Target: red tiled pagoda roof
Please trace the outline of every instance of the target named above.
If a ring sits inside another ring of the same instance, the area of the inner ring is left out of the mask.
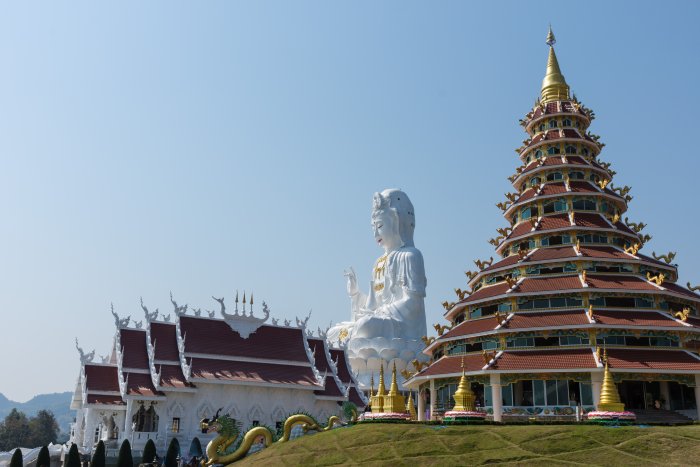
[[[119,392],[119,387],[118,370],[117,366],[111,366],[87,364],[84,366],[87,391],[108,391]]]
[[[155,345],[155,360],[175,361],[179,361],[179,354],[177,345],[176,328],[175,324],[152,322],[150,326],[151,345]]]
[[[264,358],[271,359],[309,363],[305,348],[303,332],[300,328],[292,328],[263,325],[259,328],[245,340],[239,334],[231,329],[225,321],[184,316],[180,316],[180,329],[185,341],[185,353],[193,353],[252,358],[260,358],[262,349],[264,349]]]
[[[520,312],[515,314],[502,328],[511,330],[515,329],[538,328],[585,325],[590,324],[583,310],[566,310],[562,311],[532,312]]]
[[[320,339],[309,338],[308,340],[309,346],[312,350],[314,355],[315,362],[314,365],[322,375],[325,371],[332,372],[332,369],[326,357],[324,340]]]
[[[661,286],[669,291],[679,294],[687,296],[696,300],[700,300],[700,295],[693,292],[684,287],[680,286],[677,284],[669,282],[664,282]]]
[[[551,230],[571,227],[569,216],[564,214],[557,214],[559,215],[544,216],[540,221],[537,228],[538,231],[543,230]]]
[[[346,358],[344,350],[338,349],[330,349],[331,358],[338,363],[336,368],[338,376],[342,383],[347,385],[353,382],[351,374],[347,365]]]
[[[515,291],[515,293],[525,293],[542,292],[562,290],[577,289],[583,288],[578,275],[573,275],[571,276],[547,277],[526,277]]]
[[[355,386],[351,387],[349,397],[349,401],[356,405],[358,407],[362,407],[366,406],[364,401],[359,394],[358,390]]]
[[[314,387],[318,386],[317,382],[311,367],[253,362],[230,361],[198,358],[192,358],[191,363],[191,378],[199,378],[209,380],[281,384]]]
[[[600,275],[588,274],[586,282],[590,288],[605,289],[622,289],[629,290],[652,291],[658,291],[659,289],[645,280],[635,276],[613,275]]]
[[[122,362],[122,368],[139,369],[149,369],[148,355],[146,345],[146,333],[144,330],[124,329],[120,329],[120,341],[122,348],[123,359]]]
[[[544,196],[560,194],[566,193],[567,191],[564,183],[546,183],[538,196]]]
[[[668,327],[684,327],[683,325],[672,319],[656,311],[630,311],[594,310],[593,314],[597,323],[605,325],[643,326],[647,327],[651,326]]]
[[[700,359],[694,357],[689,353],[682,350],[638,349],[631,349],[609,348],[607,351],[609,367],[613,369],[633,369],[637,370],[641,369],[664,370],[696,371],[700,371]]]
[[[492,297],[506,293],[509,288],[508,283],[502,282],[494,285],[482,287],[467,298],[465,300],[463,303],[471,302]]]
[[[624,252],[612,247],[602,246],[581,246],[580,251],[584,257],[588,257],[597,258],[618,259],[633,260],[630,256],[625,253]]]
[[[525,351],[507,351],[503,353],[489,369],[498,370],[536,370],[540,369],[547,370],[596,368],[597,366],[590,348],[578,348],[576,349],[556,349]]]
[[[417,376],[425,376],[449,374],[457,374],[462,372],[462,357],[464,362],[464,370],[468,372],[477,371],[481,370],[486,364],[482,355],[480,354],[468,354],[463,356],[446,356],[442,357],[418,374]]]
[[[574,219],[576,226],[585,227],[602,228],[607,229],[611,229],[612,227],[600,214],[586,213],[580,213],[576,212],[574,216]]]
[[[566,246],[564,247],[540,248],[536,250],[528,257],[528,261],[541,261],[557,259],[564,258],[575,257],[576,254],[572,246]]]
[[[470,319],[462,322],[439,338],[441,340],[468,335],[477,334],[493,330],[498,324],[493,316],[488,316],[488,317],[477,319]]]

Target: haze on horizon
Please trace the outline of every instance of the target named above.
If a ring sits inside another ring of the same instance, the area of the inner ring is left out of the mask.
[[[66,4],[5,3],[0,20],[0,148],[3,227],[0,231],[0,307],[3,319],[0,335],[0,393],[21,402],[38,393],[73,391],[79,365],[74,336],[85,349],[107,354],[115,328],[108,307],[141,321],[140,296],[149,307],[170,313],[169,291],[179,303],[215,310],[214,294],[232,302],[236,290],[255,293],[256,303],[267,302],[274,317],[293,319],[312,311],[312,329],[349,317],[343,269],[353,265],[365,290],[373,260],[380,255],[369,228],[372,193],[392,186],[406,190],[416,207],[416,243],[426,262],[428,327],[442,319],[441,301],[454,299],[453,288],[465,286],[464,271],[473,268],[472,260],[495,254],[488,241],[505,222],[495,205],[511,187],[506,179],[520,163],[514,151],[526,136],[518,123],[539,94],[547,57],[546,32],[550,22],[556,35],[558,60],[573,92],[598,115],[591,128],[606,144],[600,159],[612,162],[617,186],[633,186],[629,219],[647,223],[652,238],[643,253],[677,251],[681,284],[700,282],[697,217],[692,212],[700,164],[696,152],[700,31],[698,3],[618,2],[563,3],[547,9],[523,2],[245,2],[122,2],[109,5],[83,1]]]

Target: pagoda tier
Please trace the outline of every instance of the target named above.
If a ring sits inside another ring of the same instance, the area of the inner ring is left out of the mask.
[[[554,51],[554,37],[550,30],[548,63],[540,99],[521,122],[528,137],[516,151],[522,164],[509,179],[515,191],[506,195],[506,200],[497,204],[508,224],[491,241],[498,259],[474,261],[478,269],[468,272],[466,289],[455,289],[457,299],[443,303],[447,325],[434,325],[440,336],[425,340],[431,363],[408,379],[406,386],[420,389],[418,417],[425,416],[419,408],[428,401],[433,419],[451,408],[450,396],[457,390],[462,359],[467,378],[482,385],[476,402],[497,421],[504,416],[572,416],[594,409],[599,400],[603,375],[602,348],[608,351],[610,376],[619,384],[622,401],[631,409],[650,408],[650,404],[676,410],[691,410],[697,418],[696,399],[700,402],[700,319],[698,315],[700,295],[676,283],[679,275],[674,253],[645,255],[640,252],[651,237],[643,232],[645,224],[631,222],[626,216],[631,188],[613,185],[614,171],[600,157],[604,144],[588,130],[595,114],[571,95]]]

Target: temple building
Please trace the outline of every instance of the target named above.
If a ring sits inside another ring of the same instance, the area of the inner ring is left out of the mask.
[[[223,319],[214,318],[214,311],[205,318],[199,310],[187,315],[187,306],[180,307],[174,300],[175,319],[149,312],[144,305],[145,321],[135,322],[115,315],[115,337],[111,351],[100,363],[94,362],[94,351],[87,355],[79,348],[81,364],[79,377],[71,406],[77,413],[71,429],[71,440],[88,452],[100,440],[104,440],[109,448],[115,449],[127,438],[136,452],[143,448],[148,439],[153,439],[158,449],[164,451],[174,437],[185,451],[196,437],[203,447],[215,434],[203,434],[199,427],[199,420],[213,417],[219,409],[236,419],[243,429],[258,425],[278,428],[290,414],[305,412],[322,421],[333,415],[340,415],[342,403],[349,400],[362,410],[367,402],[350,371],[344,348],[331,348],[320,329],[316,338],[306,327],[307,320],[266,323],[270,311],[263,302],[264,318],[254,317],[252,299],[247,312],[244,298],[243,310],[239,314],[237,298],[235,313],[227,313],[222,299],[218,299]]]
[[[649,256],[640,252],[651,236],[641,233],[646,224],[631,222],[625,215],[631,198],[628,187],[615,187],[612,182],[615,172],[600,157],[604,144],[588,130],[595,114],[572,95],[560,69],[554,49],[555,38],[550,29],[547,39],[549,54],[540,99],[520,122],[528,136],[518,151],[521,165],[509,179],[515,189],[500,206],[507,223],[489,243],[494,244],[498,260],[476,261],[477,271],[467,271],[468,290],[455,289],[457,301],[444,303],[447,326],[435,325],[440,335],[434,340],[425,338],[430,363],[406,382],[406,386],[419,391],[418,417],[440,418],[449,410],[462,373],[462,364],[476,398],[476,407],[497,422],[520,417],[557,417],[566,420],[595,409],[600,397],[604,368],[601,356],[607,350],[609,369],[625,408],[636,412],[639,422],[654,416],[698,418],[700,395],[700,319],[698,315],[700,297],[692,286],[678,286],[678,266],[672,263],[676,253]]]

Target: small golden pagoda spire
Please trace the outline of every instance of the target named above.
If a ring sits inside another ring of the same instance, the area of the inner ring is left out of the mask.
[[[394,396],[398,395],[398,387],[396,375],[396,363],[394,362],[392,373],[392,380],[390,388],[389,395]]]
[[[550,25],[546,42],[550,47],[546,71],[541,90],[541,102],[544,103],[557,100],[569,99],[569,87],[566,82],[564,77],[561,72],[553,46],[556,41]]]
[[[374,397],[374,387],[373,389],[374,382],[373,377],[373,373],[371,374],[370,383],[370,395],[369,393],[370,399],[373,395]]]
[[[386,395],[386,391],[384,379],[384,367],[383,362],[381,362],[378,386],[376,396],[384,396]]]
[[[406,411],[410,416],[411,420],[415,420],[417,418],[413,400],[412,397],[412,391],[409,391],[409,394],[408,399],[406,405]]]
[[[598,411],[620,412],[624,412],[624,405],[621,401],[613,378],[609,370],[607,352],[604,348],[603,359],[605,364],[604,371],[604,375],[598,407]]]
[[[455,405],[452,410],[455,411],[475,411],[475,395],[472,390],[470,384],[465,375],[464,358],[462,355],[461,365],[462,373],[458,387],[453,396],[455,403]]]

